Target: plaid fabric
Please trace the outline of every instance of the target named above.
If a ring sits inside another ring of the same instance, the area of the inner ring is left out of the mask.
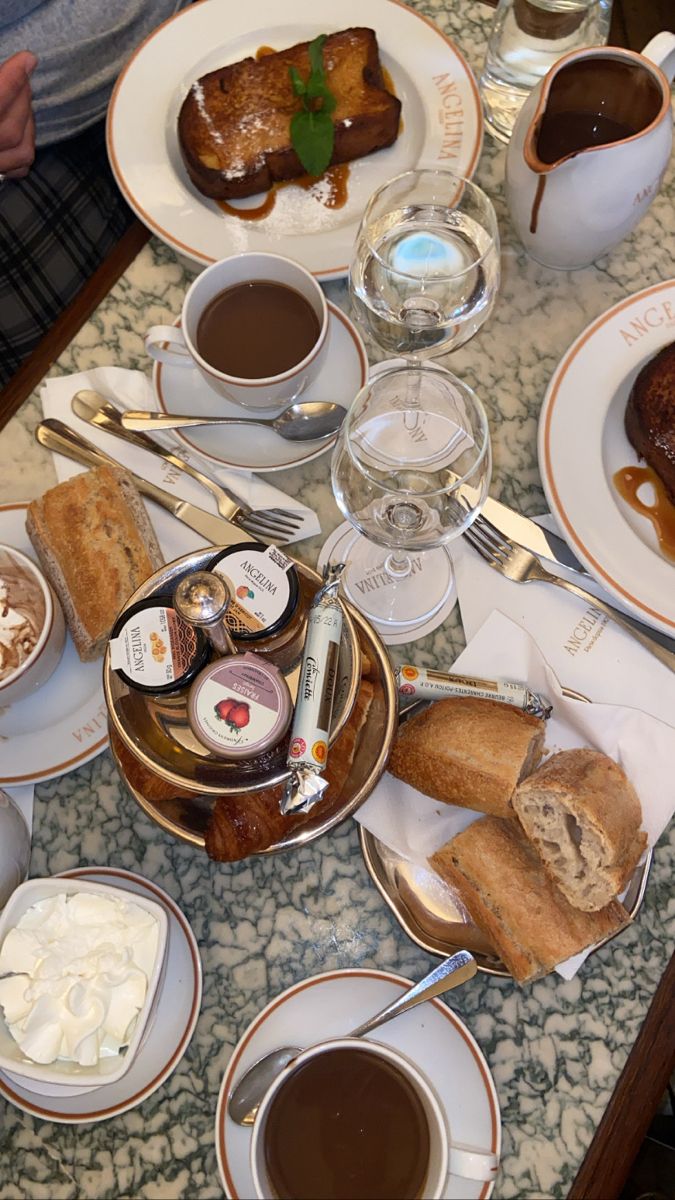
[[[0,188],[0,386],[4,386],[65,308],[70,303],[134,218],[114,182],[107,158],[103,122],[75,138],[39,151],[29,175],[21,181],[8,180]]]

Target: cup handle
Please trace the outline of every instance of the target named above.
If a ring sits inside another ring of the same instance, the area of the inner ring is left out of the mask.
[[[449,1173],[463,1178],[482,1181],[494,1181],[499,1165],[499,1157],[494,1153],[451,1141],[449,1148]]]
[[[662,31],[653,37],[640,53],[660,68],[671,83],[675,75],[675,34],[667,31]]]
[[[159,325],[150,328],[145,334],[145,347],[149,355],[157,361],[170,366],[194,366],[193,360],[188,351],[182,331],[179,327]]]

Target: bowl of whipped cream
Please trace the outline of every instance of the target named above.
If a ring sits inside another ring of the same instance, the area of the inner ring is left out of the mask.
[[[166,952],[168,921],[164,908],[150,899],[122,888],[80,880],[55,877],[27,880],[13,892],[0,916],[0,1069],[45,1084],[96,1087],[116,1081],[129,1069],[139,1048],[152,1011]]]

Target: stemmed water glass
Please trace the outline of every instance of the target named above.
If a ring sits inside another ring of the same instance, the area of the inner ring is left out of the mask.
[[[422,625],[443,606],[452,589],[452,565],[444,546],[472,523],[486,497],[490,479],[491,455],[487,417],[474,391],[445,371],[423,366],[406,366],[378,371],[358,394],[342,425],[332,460],[333,491],[340,509],[356,530],[345,554],[347,565],[343,579],[346,592],[355,605],[378,625],[412,632],[412,627]]]
[[[371,341],[390,360],[374,371],[346,417],[333,456],[333,486],[337,503],[356,531],[346,553],[345,589],[354,603],[381,628],[411,636],[442,608],[452,592],[452,564],[445,546],[472,522],[484,502],[490,482],[491,456],[487,419],[479,399],[467,385],[445,369],[425,360],[463,345],[484,323],[495,304],[500,276],[498,227],[493,205],[479,187],[452,172],[434,169],[411,170],[387,182],[370,197],[359,229],[350,272],[350,291],[355,315]]]
[[[350,271],[350,292],[355,315],[373,343],[387,355],[402,355],[409,361],[419,361],[457,348],[474,336],[492,311],[499,287],[500,263],[498,225],[491,201],[478,186],[448,170],[419,169],[403,173],[383,185],[369,199],[358,233]]]

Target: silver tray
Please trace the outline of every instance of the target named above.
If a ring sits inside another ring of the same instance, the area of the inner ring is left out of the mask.
[[[371,879],[407,935],[419,946],[432,955],[447,957],[460,949],[469,950],[475,957],[479,970],[491,975],[510,978],[510,973],[496,954],[483,934],[471,920],[459,897],[448,884],[427,866],[410,861],[383,843],[363,826],[359,826],[360,843],[365,864]],[[635,870],[623,903],[633,920],[636,916],[644,898],[652,856],[650,849],[645,859]],[[418,701],[402,713],[402,720],[428,706],[429,701]],[[620,930],[600,941],[595,949],[608,943],[622,931]],[[581,700],[588,699],[569,689],[563,689],[565,694]]]
[[[387,652],[378,635],[355,609],[352,615],[357,636],[372,665],[369,677],[375,688],[374,698],[365,724],[361,732],[352,770],[335,809],[318,814],[303,825],[291,829],[287,835],[259,853],[276,853],[318,838],[352,814],[367,797],[383,774],[398,724],[398,699],[393,673]],[[121,776],[128,790],[148,816],[166,832],[198,848],[204,848],[206,830],[216,798],[210,794],[191,793],[170,788],[133,758],[113,727],[111,731],[111,749]]]
[[[128,687],[111,667],[109,648],[103,664],[103,688],[111,726],[131,754],[150,770],[175,787],[213,796],[253,791],[280,783],[289,776],[286,764],[287,738],[266,753],[249,760],[226,760],[215,755],[196,739],[190,727],[187,714],[187,689],[166,695],[151,695]],[[330,742],[338,737],[350,716],[357,694],[360,678],[360,652],[351,605],[343,603],[344,616]],[[181,577],[191,571],[203,569],[217,552],[217,547],[209,547],[177,559],[158,570],[130,597],[125,608],[153,594],[172,592]],[[296,561],[302,599],[307,608],[321,582],[319,574]],[[293,700],[297,692],[301,650],[292,664],[281,667]]]

